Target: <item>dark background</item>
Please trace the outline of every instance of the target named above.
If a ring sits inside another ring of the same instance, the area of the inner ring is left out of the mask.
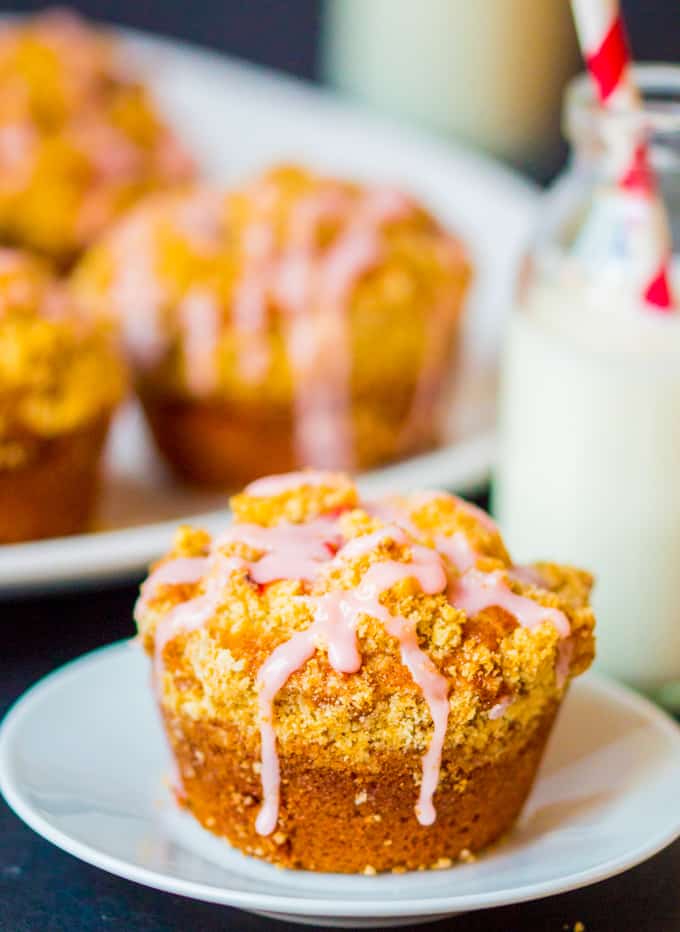
[[[133,932],[217,932],[223,930],[274,932],[288,927],[236,911],[186,900],[134,885],[81,863],[54,848],[22,825],[0,800],[0,932],[92,932],[109,929]],[[71,4],[90,16],[180,37],[305,77],[316,77],[321,0],[83,0]],[[547,900],[479,913],[420,927],[425,932],[571,932],[576,921],[584,922],[587,932],[680,932],[680,841],[674,846],[629,873],[599,885]],[[26,601],[0,602],[0,718],[14,699],[41,675],[91,648],[132,634],[131,608],[138,588],[132,585]],[[635,57],[680,62],[680,0],[623,0]],[[24,1],[5,3],[3,9],[26,12],[41,8],[45,4]],[[426,5],[429,0],[411,0]]]
[[[190,0],[73,0],[69,5],[91,16],[171,35],[210,46],[265,64],[307,77],[315,77],[318,73],[316,50],[320,21],[321,0]],[[680,61],[680,0],[623,0],[622,5],[629,30],[635,58],[648,60]],[[2,3],[4,9],[25,12],[42,8],[47,4],[28,0]],[[425,8],[428,0],[412,0]]]

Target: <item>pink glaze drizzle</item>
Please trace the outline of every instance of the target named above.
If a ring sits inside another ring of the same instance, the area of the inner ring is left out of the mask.
[[[172,585],[198,583],[208,573],[206,588],[203,594],[179,604],[158,622],[154,638],[154,654],[152,680],[159,702],[161,698],[163,667],[163,654],[166,646],[177,636],[200,628],[213,616],[222,598],[226,583],[231,574],[246,567],[244,561],[233,557],[227,558],[218,552],[213,552],[210,557],[180,558],[164,563],[153,572],[144,583],[134,611],[135,620],[139,621],[140,616],[160,584]],[[170,785],[179,800],[185,797],[181,771],[171,747],[171,764]]]
[[[218,547],[228,543],[237,541],[256,550],[265,551],[261,557],[249,563],[249,576],[257,583],[263,585],[280,579],[294,579],[313,580],[321,567],[331,559],[343,540],[335,519],[321,517],[303,524],[282,523],[273,527],[264,527],[254,524],[234,524],[217,542]]]
[[[419,375],[407,418],[401,430],[399,440],[402,449],[422,445],[428,438],[428,434],[422,434],[425,425],[429,432],[430,412],[437,403],[449,369],[457,306],[461,296],[459,289],[452,290],[450,283],[446,282],[441,289],[424,321],[424,345]],[[458,243],[448,240],[439,242],[441,264],[450,266],[454,273],[466,263],[464,252]]]
[[[142,585],[140,595],[135,608],[135,617],[139,615],[140,611],[146,607],[155,594],[160,584],[171,585],[199,583],[208,568],[209,561],[207,557],[192,557],[190,558],[178,558],[165,562],[152,572]]]
[[[150,369],[160,361],[167,349],[167,338],[161,314],[166,295],[156,271],[153,231],[147,227],[145,219],[142,215],[133,215],[121,228],[112,242],[117,271],[111,291],[111,299],[113,311],[122,323],[124,344],[130,357],[143,369]]]
[[[441,499],[448,499],[453,501],[458,509],[476,520],[489,533],[499,535],[500,531],[497,525],[488,513],[473,503],[451,493],[441,490],[428,490],[412,494],[410,500],[415,507],[420,507]]]
[[[530,565],[514,565],[508,574],[512,578],[526,585],[530,585],[539,588],[546,588],[546,580],[535,568]]]
[[[473,569],[461,576],[452,589],[450,598],[453,605],[472,616],[487,608],[495,606],[503,609],[515,617],[520,625],[532,629],[546,621],[551,622],[563,639],[570,635],[570,625],[564,613],[557,609],[540,604],[529,598],[514,593],[503,580],[501,572],[483,573]]]
[[[347,542],[338,553],[337,558],[356,559],[369,553],[386,540],[391,540],[400,545],[408,544],[409,540],[401,527],[394,525],[388,525],[373,532],[356,537]]]
[[[182,344],[185,358],[185,380],[190,390],[200,397],[208,395],[217,387],[219,374],[218,359],[220,332],[220,310],[216,298],[207,290],[194,289],[187,294],[179,308],[180,325],[183,336]]]
[[[389,188],[366,189],[358,199],[345,190],[326,188],[301,200],[295,207],[290,220],[289,245],[277,248],[267,214],[273,209],[275,198],[264,195],[255,198],[258,215],[244,236],[244,271],[234,299],[234,324],[241,337],[240,371],[243,377],[255,382],[263,378],[270,360],[266,313],[272,300],[284,311],[283,329],[294,377],[295,426],[298,461],[311,465],[350,468],[354,463],[350,405],[351,360],[347,319],[348,301],[357,282],[381,261],[382,249],[379,233],[381,226],[409,214],[414,208],[409,198]],[[331,221],[345,226],[325,253],[318,240],[321,223]]]
[[[164,317],[173,297],[165,288],[157,266],[158,258],[155,220],[172,221],[194,251],[204,255],[218,248],[222,205],[217,195],[206,190],[201,190],[160,210],[161,200],[155,214],[151,207],[138,209],[120,226],[110,240],[115,266],[115,275],[111,288],[111,310],[122,324],[124,342],[128,355],[143,369],[151,369],[161,361],[170,348],[173,334]],[[217,377],[216,346],[219,330],[219,305],[208,289],[198,287],[188,293],[178,307],[178,324],[189,364],[187,375],[188,383],[200,394],[213,389]]]
[[[557,687],[561,689],[567,681],[574,652],[574,644],[570,637],[561,641],[558,648],[557,660],[555,670],[555,678]]]
[[[437,535],[435,541],[438,550],[447,557],[460,573],[464,573],[473,568],[476,564],[477,554],[464,533],[459,531],[450,536],[442,535]]]
[[[154,678],[157,691],[160,687],[163,665],[163,653],[167,644],[179,635],[188,633],[201,627],[214,615],[223,597],[228,579],[235,571],[247,569],[245,561],[235,557],[226,557],[218,551],[214,551],[207,566],[208,572],[204,593],[190,600],[180,603],[161,619],[157,627],[154,640],[155,655],[154,660]],[[189,572],[184,565],[183,570]]]
[[[506,696],[494,705],[488,712],[488,718],[491,720],[497,720],[503,717],[514,700],[512,696]]]
[[[35,128],[29,122],[17,122],[6,124],[0,127],[0,191],[13,193],[22,189],[28,182],[34,169],[36,152],[38,145],[38,134]]]
[[[275,252],[274,230],[263,221],[256,221],[245,230],[243,242],[244,260],[244,273],[234,293],[232,305],[233,323],[241,341],[238,364],[241,377],[250,382],[258,382],[265,376],[269,363],[269,349],[265,334],[267,319],[267,297],[266,282],[270,274]]]
[[[247,495],[257,497],[272,497],[309,486],[333,485],[337,481],[337,477],[326,472],[308,470],[308,471],[292,472],[264,477],[251,482],[244,490]]]
[[[419,648],[415,622],[392,614],[379,600],[380,595],[402,580],[414,578],[426,594],[436,594],[446,589],[447,577],[437,551],[417,545],[412,545],[412,563],[401,563],[390,560],[372,565],[364,575],[359,586],[351,591],[333,591],[318,598],[312,625],[275,649],[258,673],[259,702],[259,718],[262,746],[262,774],[263,802],[255,824],[259,834],[268,835],[274,830],[278,817],[280,785],[280,770],[273,724],[273,707],[276,696],[292,674],[307,662],[321,643],[327,646],[329,663],[338,673],[354,673],[361,667],[361,660],[356,637],[356,629],[361,615],[373,616],[383,623],[387,632],[398,640],[402,661],[423,693],[434,723],[434,732],[422,763],[422,777],[416,816],[422,825],[431,825],[436,818],[432,800],[438,781],[442,750],[448,719],[448,680],[438,672],[428,655]],[[363,553],[355,539],[344,546],[337,556],[355,557]],[[376,534],[394,537],[400,541],[406,539],[400,529],[392,528]],[[374,544],[379,541],[373,534]]]

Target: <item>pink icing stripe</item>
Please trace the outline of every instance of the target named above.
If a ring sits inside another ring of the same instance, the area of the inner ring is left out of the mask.
[[[501,535],[498,526],[488,513],[473,503],[454,495],[446,494],[454,500],[459,510],[460,510],[474,519],[487,531],[492,534]]]
[[[461,574],[475,566],[477,557],[476,552],[463,532],[457,532],[450,536],[442,534],[436,536],[435,543],[438,551],[448,558]],[[382,520],[391,522],[405,529],[414,537],[418,537],[421,533],[412,520],[407,509],[393,502],[374,502],[364,506],[369,514]],[[451,498],[448,493],[432,492],[412,496],[411,501],[416,507],[431,500],[443,497]],[[469,504],[457,498],[458,507],[463,506],[467,510]],[[470,506],[471,510],[477,506]]]
[[[34,170],[36,154],[38,147],[38,135],[35,128],[30,123],[18,122],[6,124],[0,127],[0,189],[5,193],[13,193],[21,190],[28,182]]]
[[[407,536],[399,526],[392,525],[368,534],[361,535],[347,542],[337,554],[336,559],[355,559],[371,552],[381,543],[386,540],[391,540],[401,545],[409,543]]]
[[[448,719],[448,681],[437,670],[427,654],[419,648],[415,622],[392,614],[379,602],[379,596],[398,582],[410,578],[415,578],[425,593],[434,594],[444,590],[448,580],[437,551],[414,545],[412,563],[386,561],[372,565],[365,574],[358,588],[352,591],[333,591],[318,599],[313,622],[310,627],[277,647],[259,671],[257,679],[259,692],[258,703],[262,750],[262,780],[263,802],[255,824],[259,834],[268,835],[274,830],[278,819],[280,787],[280,768],[273,725],[273,710],[275,698],[290,676],[305,664],[320,643],[326,643],[330,665],[339,673],[354,673],[360,668],[361,661],[356,638],[356,628],[361,615],[373,616],[383,623],[387,631],[399,641],[402,661],[423,693],[434,723],[434,732],[422,763],[422,779],[416,815],[421,825],[433,824],[435,813],[432,800],[438,782],[442,750]]]
[[[243,377],[256,382],[264,376],[269,360],[267,310],[270,299],[278,303],[284,313],[284,334],[294,377],[295,439],[299,462],[322,467],[351,468],[355,464],[351,409],[351,359],[347,315],[351,294],[360,279],[379,263],[382,253],[379,231],[384,224],[407,217],[415,208],[411,199],[389,187],[366,188],[358,197],[338,187],[327,187],[302,199],[295,207],[290,218],[289,243],[284,249],[277,248],[267,214],[274,210],[276,198],[255,189],[253,195],[259,215],[244,235],[244,270],[233,301],[234,322],[241,335],[240,371]],[[344,227],[325,254],[319,239],[320,225],[331,220]]]
[[[447,557],[460,573],[464,573],[476,566],[477,554],[464,533],[459,531],[450,536],[441,535],[437,535],[435,539],[436,546],[439,551]]]
[[[354,460],[353,442],[350,412],[350,386],[351,370],[347,316],[347,304],[352,290],[360,278],[380,260],[380,246],[376,231],[353,226],[341,234],[325,256],[320,256],[311,236],[312,245],[289,256],[284,267],[283,290],[278,295],[287,311],[286,333],[289,353],[296,375],[294,388],[296,446],[300,462],[321,467],[352,468]]]
[[[283,579],[300,579],[313,580],[322,565],[329,561],[343,540],[335,519],[320,517],[305,524],[290,524],[284,523],[269,528],[253,524],[234,524],[217,542],[218,547],[237,540],[254,549],[265,551],[263,556],[248,564],[249,575],[257,584],[264,584]]]
[[[337,474],[310,470],[268,476],[254,481],[245,488],[245,493],[250,496],[261,497],[272,497],[308,486],[318,486],[327,485],[332,487],[337,481]]]
[[[238,358],[239,373],[247,381],[255,383],[264,378],[269,364],[269,349],[266,332],[268,298],[267,285],[275,260],[275,244],[273,229],[263,221],[255,221],[245,230],[243,239],[244,257],[244,271],[233,297],[232,307],[233,323],[242,343]]]
[[[558,647],[557,661],[555,671],[556,686],[561,689],[565,684],[568,678],[572,659],[573,659],[574,647],[573,641],[569,638],[561,641]]]
[[[547,588],[546,580],[535,568],[529,565],[515,565],[508,573],[509,577],[524,584],[539,588]]]
[[[459,509],[463,511],[476,520],[486,530],[492,534],[501,535],[498,526],[488,513],[471,502],[467,501],[456,496],[450,496],[454,498]]]
[[[219,192],[209,188],[199,188],[174,206],[173,218],[180,233],[187,239],[192,250],[207,256],[213,255],[220,249],[224,207],[224,201]]]
[[[304,631],[298,632],[274,650],[258,672],[258,718],[261,736],[261,774],[263,801],[256,820],[256,831],[263,836],[274,832],[278,818],[280,790],[280,767],[273,724],[274,699],[293,673],[302,668],[314,653],[320,643],[327,643],[330,666],[339,672],[348,673],[356,672],[361,664],[354,631],[358,615],[350,616],[342,600],[345,592],[333,592],[319,598],[312,624]]]
[[[506,696],[493,706],[488,713],[488,718],[491,720],[497,720],[503,717],[508,709],[514,701],[512,696]]]
[[[455,607],[465,611],[467,615],[472,616],[487,608],[496,606],[503,609],[515,617],[520,625],[532,629],[546,621],[551,622],[563,639],[570,635],[570,627],[566,614],[554,608],[545,606],[527,597],[517,595],[507,586],[499,572],[485,573],[472,569],[462,575],[452,588],[450,600]]]
[[[168,348],[169,342],[162,316],[162,309],[167,297],[155,267],[155,248],[152,230],[147,227],[144,216],[140,214],[132,217],[123,224],[111,243],[116,264],[115,278],[111,288],[111,302],[114,313],[122,323],[124,344],[129,355],[141,368],[150,369],[162,359]]]
[[[420,824],[425,826],[433,824],[436,818],[433,797],[438,785],[443,747],[448,721],[449,710],[448,695],[448,680],[440,674],[427,654],[419,647],[415,622],[399,616],[392,616],[381,605],[381,618],[387,631],[399,641],[402,661],[409,671],[414,681],[421,690],[430,712],[434,725],[434,731],[427,750],[422,761],[422,777],[418,801],[416,805],[416,816]]]
[[[410,501],[417,507],[442,499],[452,500],[456,505],[457,509],[467,514],[478,522],[483,528],[491,533],[501,535],[498,526],[488,513],[473,503],[451,493],[441,490],[428,490],[421,492],[415,493],[410,497]]]
[[[398,189],[387,186],[377,186],[368,190],[363,203],[363,212],[373,223],[385,224],[409,218],[418,209],[415,201]]]
[[[188,388],[198,396],[205,396],[215,391],[218,384],[219,371],[217,358],[220,334],[220,310],[216,298],[208,291],[195,289],[186,295],[179,308],[179,317],[183,335],[183,347],[186,364],[185,378]]]
[[[180,634],[188,633],[201,627],[213,616],[223,596],[229,577],[236,571],[247,568],[247,564],[241,559],[234,557],[225,557],[217,551],[210,558],[205,590],[204,594],[179,604],[160,620],[155,633],[155,656],[154,665],[156,685],[159,690],[163,666],[162,658],[166,645]]]
[[[110,241],[115,267],[114,279],[110,291],[111,308],[115,316],[122,322],[124,341],[129,356],[144,368],[151,368],[161,360],[169,348],[173,335],[164,316],[170,298],[157,267],[157,224],[171,222],[187,240],[191,249],[203,255],[218,249],[222,202],[214,192],[201,190],[167,206],[163,200],[154,208],[137,210],[119,226]],[[208,355],[208,341],[214,354],[219,318],[218,300],[206,290],[199,288],[189,293],[178,309],[179,325],[188,343],[188,353],[200,352],[201,359],[188,375],[194,378],[200,391],[215,382],[214,355]]]
[[[199,582],[208,569],[209,559],[202,557],[194,558],[179,558],[164,563],[148,576],[142,585],[140,595],[134,610],[135,620],[139,619],[141,613],[147,606],[160,584],[173,585],[195,583]]]
[[[383,522],[395,524],[409,532],[416,539],[421,533],[411,519],[408,510],[399,504],[393,499],[384,499],[386,500],[363,502],[362,507],[370,516],[378,519]]]
[[[237,558],[226,558],[217,552],[208,557],[180,558],[164,563],[150,575],[143,585],[134,610],[135,620],[139,623],[141,615],[159,584],[175,585],[199,582],[214,566],[215,574],[208,577],[205,593],[178,605],[159,621],[154,638],[154,652],[152,679],[159,703],[161,699],[163,668],[163,655],[166,645],[181,633],[188,633],[204,625],[214,613],[220,601],[228,577],[234,572],[245,567],[245,563]],[[170,784],[178,799],[185,797],[181,773],[174,754],[171,749],[171,767]]]

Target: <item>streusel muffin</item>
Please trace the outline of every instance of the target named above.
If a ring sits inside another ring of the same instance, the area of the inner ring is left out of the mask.
[[[511,827],[528,795],[555,717],[570,680],[588,667],[593,657],[593,614],[587,602],[592,579],[586,572],[546,563],[530,567],[513,567],[494,522],[476,508],[446,493],[423,493],[363,502],[349,479],[330,473],[301,473],[259,480],[231,500],[235,521],[218,539],[186,526],[179,531],[172,551],[145,582],[136,614],[142,641],[153,661],[153,679],[167,734],[178,765],[177,800],[207,828],[244,852],[286,867],[343,872],[375,872],[447,865],[487,846]]]
[[[0,543],[67,534],[85,528],[94,503],[99,460],[111,414],[122,396],[126,382],[125,370],[114,341],[104,325],[79,315],[67,290],[40,260],[18,251],[0,250]]]
[[[137,377],[138,390],[159,448],[184,478],[225,486],[239,484],[267,471],[286,471],[300,464],[328,468],[363,468],[434,445],[438,435],[443,394],[455,350],[470,267],[463,245],[409,196],[385,186],[364,186],[321,176],[297,167],[283,165],[230,192],[198,190],[179,197],[158,198],[138,210],[86,256],[74,278],[85,304],[120,322]]]
[[[117,44],[103,31],[91,27],[71,13],[59,10],[0,25],[0,243],[27,247],[66,265],[108,225],[145,192],[187,181],[193,174],[191,158],[159,115],[145,88],[133,74]]]

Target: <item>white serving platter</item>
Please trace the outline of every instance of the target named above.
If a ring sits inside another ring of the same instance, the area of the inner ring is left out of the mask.
[[[472,491],[487,479],[494,457],[495,379],[504,319],[512,299],[515,271],[537,211],[537,190],[526,180],[490,159],[405,129],[310,85],[185,44],[126,32],[122,35],[169,117],[192,146],[207,177],[229,183],[280,159],[302,161],[315,167],[361,179],[396,183],[422,199],[443,222],[460,232],[470,248],[476,270],[465,336],[465,364],[461,385],[450,414],[450,443],[436,451],[363,476],[372,489],[400,486],[443,486],[463,493]],[[55,540],[0,546],[0,597],[141,574],[147,564],[167,548],[173,529],[179,521],[199,522],[209,528],[222,526],[226,518],[226,495],[200,493],[177,485],[158,461],[135,407],[120,414],[109,445],[96,532]]]

